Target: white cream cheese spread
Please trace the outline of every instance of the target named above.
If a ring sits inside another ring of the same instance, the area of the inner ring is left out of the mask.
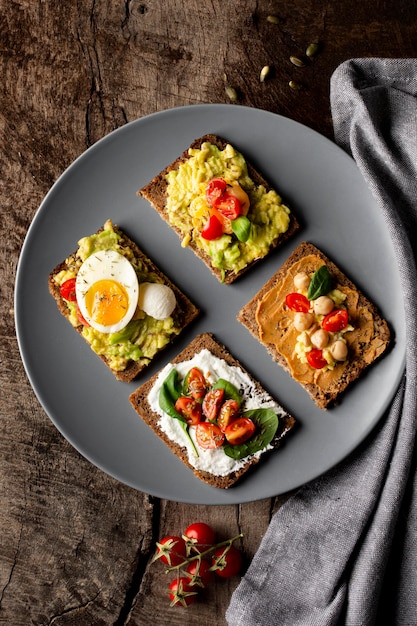
[[[159,406],[159,394],[163,383],[173,369],[177,370],[180,377],[184,378],[192,367],[198,367],[204,374],[208,382],[212,385],[217,379],[222,378],[233,384],[240,392],[242,399],[241,411],[263,408],[273,409],[278,416],[285,414],[284,410],[265,391],[260,392],[246,373],[238,367],[228,365],[225,361],[215,356],[207,349],[203,349],[191,359],[180,363],[168,363],[161,371],[148,396],[148,401],[153,411],[160,416],[157,424],[171,440],[187,449],[188,461],[195,469],[212,473],[217,476],[225,476],[244,467],[251,458],[256,458],[273,446],[269,445],[262,450],[246,458],[237,460],[228,457],[221,447],[214,449],[203,449],[197,446],[195,435],[195,428],[189,427],[189,433],[198,450],[198,456],[185,435],[179,421],[166,414]]]

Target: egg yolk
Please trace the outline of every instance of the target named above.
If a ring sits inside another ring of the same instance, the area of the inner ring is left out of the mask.
[[[128,309],[129,301],[128,295],[126,289],[119,282],[108,279],[104,279],[96,282],[89,288],[85,296],[85,302],[87,310],[92,319],[98,324],[105,326],[109,326],[117,323],[125,316]]]

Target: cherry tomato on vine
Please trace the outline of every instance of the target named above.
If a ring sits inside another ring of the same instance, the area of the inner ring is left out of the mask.
[[[224,441],[224,435],[220,429],[217,425],[211,422],[200,422],[196,428],[196,439],[199,446],[204,449],[213,449],[218,447],[222,445]]]
[[[298,312],[308,312],[310,309],[310,301],[301,293],[294,292],[286,295],[286,303],[289,308],[293,311]]]
[[[202,409],[203,413],[207,420],[211,421],[215,421],[217,417],[219,411],[224,399],[224,389],[220,388],[215,389],[210,389],[204,397],[202,404]]]
[[[322,350],[317,348],[318,349],[313,349],[307,353],[307,360],[310,365],[311,366],[316,369],[321,369],[327,365],[327,361],[323,356]]]
[[[184,388],[186,393],[192,396],[196,400],[202,399],[205,393],[207,387],[207,383],[203,373],[199,368],[193,366],[187,374],[185,378]]]
[[[223,226],[219,219],[215,215],[211,215],[208,220],[201,233],[202,237],[207,240],[213,240],[218,238],[222,236],[223,232]]]
[[[184,535],[187,539],[191,540],[192,545],[198,552],[202,552],[206,550],[215,543],[215,532],[213,528],[207,524],[203,522],[195,522],[188,526],[184,533]]]
[[[184,396],[180,396],[176,401],[174,406],[176,411],[185,419],[188,425],[196,426],[201,420],[202,415],[202,411],[200,403],[192,397]]]
[[[76,301],[76,289],[75,291],[76,279],[74,278],[70,278],[62,283],[60,287],[60,293],[61,297],[68,301]]]
[[[243,562],[243,558],[241,553],[235,546],[231,545],[230,547],[220,547],[215,550],[212,556],[212,570],[219,576],[223,578],[228,578],[237,575],[241,570]]]
[[[210,206],[214,206],[215,202],[221,197],[222,197],[226,190],[227,184],[225,180],[221,178],[212,178],[208,183],[206,189],[206,200]]]
[[[244,417],[240,417],[231,422],[227,427],[225,431],[225,436],[229,444],[234,445],[239,445],[243,443],[252,437],[255,432],[256,428],[255,424],[250,418]]]
[[[190,587],[196,586],[200,587],[204,587],[208,585],[213,579],[213,574],[211,570],[210,572],[211,563],[204,559],[196,559],[190,563],[187,567],[185,571],[188,579],[189,578],[188,583]]]
[[[347,327],[349,319],[348,315],[348,311],[344,309],[335,309],[325,316],[322,322],[322,326],[326,331],[333,332],[337,332]]]
[[[157,542],[157,549],[154,560],[160,560],[165,564],[169,566],[175,566],[185,561],[187,554],[187,546],[185,541],[182,537],[176,536],[166,536],[159,542]]]
[[[239,403],[236,400],[228,399],[221,406],[218,415],[217,420],[217,424],[224,433],[226,429],[239,415],[240,409]]]
[[[181,606],[186,607],[190,605],[195,601],[197,596],[197,592],[190,586],[188,577],[179,577],[172,581],[169,587],[169,595],[171,602],[171,606]]]

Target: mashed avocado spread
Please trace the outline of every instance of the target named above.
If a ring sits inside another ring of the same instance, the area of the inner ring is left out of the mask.
[[[288,230],[290,219],[290,210],[282,203],[281,198],[275,190],[268,190],[262,185],[258,185],[250,178],[245,158],[229,144],[222,150],[208,142],[204,142],[199,149],[190,149],[189,153],[190,157],[176,169],[168,173],[167,203],[166,208],[169,221],[183,233],[183,247],[191,243],[211,257],[213,266],[223,271],[238,273],[255,260],[266,256],[280,235]],[[251,224],[249,239],[240,242],[235,235],[225,233],[213,240],[204,239],[201,234],[209,215],[209,209],[205,196],[207,181],[217,177],[223,178],[228,184],[238,183],[248,196],[250,201],[250,206],[247,216]]]
[[[130,361],[142,361],[147,364],[159,350],[169,343],[172,336],[180,332],[181,326],[176,309],[171,316],[161,320],[154,319],[138,308],[132,320],[119,332],[108,334],[102,333],[89,326],[83,326],[81,332],[95,353],[106,358],[110,368],[116,371],[123,371]],[[147,264],[145,259],[138,259],[126,240],[117,232],[113,228],[112,222],[108,219],[101,232],[82,238],[78,243],[79,247],[76,253],[66,259],[66,268],[55,275],[54,280],[58,285],[62,285],[66,280],[76,277],[78,271],[85,259],[99,250],[115,250],[127,258],[135,269],[139,282],[162,282]],[[74,327],[80,326],[76,302],[65,301],[68,308],[68,319]]]

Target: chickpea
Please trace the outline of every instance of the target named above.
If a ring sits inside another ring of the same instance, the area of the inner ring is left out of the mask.
[[[300,272],[295,275],[294,280],[294,284],[296,288],[302,291],[306,291],[308,288],[310,283],[310,279],[306,272]]]
[[[327,345],[329,341],[329,335],[327,331],[323,329],[318,329],[311,335],[310,340],[311,338],[311,343],[317,348],[322,349],[327,346]]]
[[[335,360],[339,361],[343,361],[346,360],[348,354],[348,350],[347,346],[345,342],[341,340],[338,340],[331,346],[330,350],[331,354]]]
[[[314,302],[313,306],[315,314],[320,315],[326,315],[332,311],[334,307],[334,302],[330,297],[326,296],[319,296]]]
[[[313,314],[309,313],[297,312],[294,316],[294,325],[297,331],[302,331],[306,330],[311,327],[314,320]]]

